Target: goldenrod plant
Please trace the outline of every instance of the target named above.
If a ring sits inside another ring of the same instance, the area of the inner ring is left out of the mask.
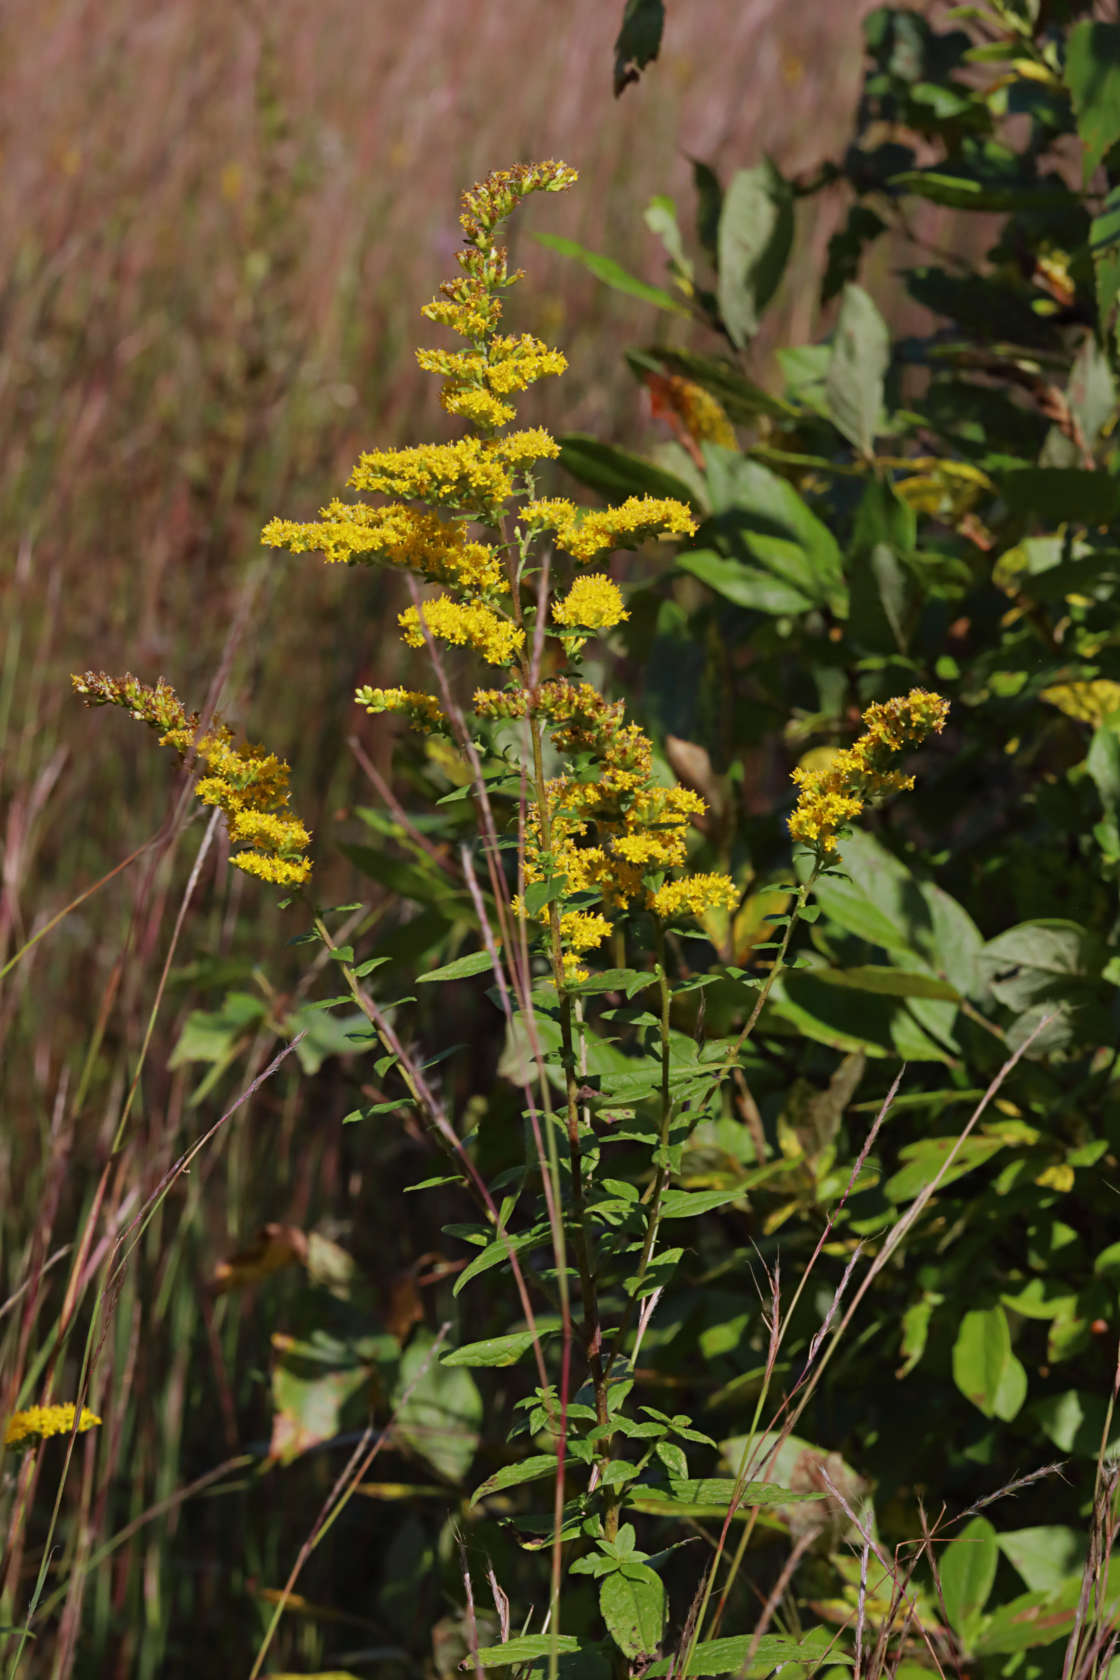
[[[601,509],[538,493],[538,467],[559,455],[558,442],[543,428],[515,429],[515,397],[544,376],[564,373],[564,356],[531,335],[502,333],[503,294],[519,279],[498,239],[500,226],[528,194],[568,189],[576,172],[551,162],[496,172],[463,196],[460,272],[422,312],[466,341],[466,349],[419,351],[420,366],[442,377],[442,407],[471,428],[454,442],[364,453],[350,477],[350,490],[387,500],[331,500],[313,523],[274,518],[262,534],[267,545],[408,573],[414,600],[397,618],[405,645],[429,653],[436,691],[363,685],[355,698],[370,714],[397,714],[424,737],[446,736],[467,769],[491,897],[477,896],[483,948],[421,979],[450,984],[484,968],[491,971],[513,1041],[529,1047],[521,1073],[528,1156],[492,1191],[483,1184],[470,1145],[454,1135],[399,1033],[373,999],[365,1005],[389,1065],[481,1204],[485,1221],[468,1235],[480,1247],[460,1282],[508,1266],[520,1317],[509,1335],[455,1348],[443,1361],[454,1370],[533,1359],[537,1378],[513,1431],[544,1448],[513,1461],[476,1491],[473,1501],[551,1476],[551,1596],[541,1632],[477,1654],[481,1663],[547,1658],[550,1674],[575,1645],[562,1628],[565,1568],[600,1577],[600,1607],[618,1662],[652,1660],[665,1631],[668,1609],[660,1575],[623,1518],[634,1493],[685,1505],[686,1444],[707,1442],[687,1418],[648,1406],[634,1364],[652,1313],[682,1251],[657,1247],[662,1223],[706,1212],[728,1197],[675,1188],[686,1138],[726,1101],[726,1087],[774,984],[818,873],[837,866],[837,838],[868,801],[912,786],[894,759],[945,725],[946,702],[922,689],[866,711],[866,734],[821,770],[794,772],[799,794],[789,831],[811,860],[775,954],[754,975],[737,970],[747,1007],[735,1033],[706,1042],[673,1029],[674,1007],[697,982],[674,956],[691,920],[738,909],[743,890],[728,872],[695,865],[707,803],[695,789],[674,784],[647,733],[586,674],[586,649],[627,621],[625,585],[600,567],[617,551],[693,535],[697,519],[684,501],[644,494]],[[443,648],[462,648],[505,678],[463,700]],[[612,1020],[629,1021],[627,1056],[613,1067],[603,1056]],[[353,992],[369,967],[336,950]],[[618,1009],[652,986],[658,999],[652,1011]],[[600,1119],[617,1122],[620,1169]],[[556,1311],[561,1338],[554,1358],[548,1316]],[[580,1647],[591,1664],[603,1660],[595,1643]],[[569,1250],[579,1298],[569,1299]]]

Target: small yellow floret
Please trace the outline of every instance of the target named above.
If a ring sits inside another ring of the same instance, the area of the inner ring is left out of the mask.
[[[56,1405],[31,1407],[14,1413],[5,1427],[4,1442],[5,1447],[28,1446],[52,1436],[84,1432],[101,1424],[101,1418],[84,1407],[79,1416],[73,1403]]]

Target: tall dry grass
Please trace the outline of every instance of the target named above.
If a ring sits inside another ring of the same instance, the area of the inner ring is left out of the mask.
[[[392,601],[381,581],[260,555],[256,534],[267,513],[310,511],[364,447],[434,435],[444,423],[411,360],[417,309],[450,269],[458,191],[513,159],[560,154],[580,168],[584,186],[547,223],[657,280],[662,259],[640,216],[651,193],[670,191],[690,216],[689,156],[730,171],[768,151],[787,171],[808,166],[843,140],[859,76],[861,0],[833,9],[782,0],[671,3],[662,61],[618,103],[610,95],[611,48],[622,4],[593,0],[499,6],[420,0],[409,8],[344,0],[145,5],[136,0],[7,0],[0,14],[0,501],[3,670],[0,674],[0,968],[70,902],[143,846],[135,860],[40,939],[0,984],[0,1415],[20,1398],[70,1397],[82,1382],[106,1421],[98,1442],[79,1442],[57,1528],[48,1526],[57,1464],[5,1492],[34,1516],[7,1559],[5,1614],[25,1615],[48,1540],[58,1548],[42,1577],[40,1603],[61,1592],[43,1637],[21,1648],[23,1674],[184,1675],[252,1646],[268,1611],[259,1591],[281,1581],[322,1493],[315,1464],[279,1491],[249,1478],[219,1499],[179,1503],[179,1492],[266,1430],[263,1336],[245,1297],[215,1303],[204,1287],[218,1257],[264,1221],[375,1223],[395,1177],[365,1140],[339,1136],[339,1104],[310,1102],[290,1060],[233,1116],[187,1174],[167,1175],[222,1108],[189,1103],[197,1072],[167,1061],[201,978],[263,988],[287,927],[211,855],[190,882],[200,829],[185,831],[174,771],[125,718],[89,717],[70,696],[66,673],[92,664],[172,680],[193,706],[210,699],[294,761],[294,782],[326,852],[333,819],[363,784],[345,740],[352,731],[383,766],[378,724],[351,718],[350,693],[375,668],[390,681]],[[533,268],[520,322],[564,343],[573,370],[540,418],[634,442],[647,423],[617,350],[658,323],[539,247],[516,253]],[[805,288],[786,291],[776,330],[799,339],[814,329],[812,285],[829,227],[806,227]],[[247,1035],[228,1094],[248,1088],[274,1046],[268,1031]],[[313,1620],[290,1637],[290,1659],[314,1661],[325,1640]],[[378,1258],[387,1290],[410,1259],[405,1233]]]

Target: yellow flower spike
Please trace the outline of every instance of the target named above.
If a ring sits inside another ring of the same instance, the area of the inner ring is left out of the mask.
[[[451,443],[424,445],[411,448],[364,452],[350,476],[349,485],[356,490],[403,496],[451,506],[467,505],[487,512],[504,503],[513,492],[512,477],[500,457],[480,439],[468,436]]]
[[[4,1447],[29,1447],[52,1436],[72,1434],[75,1430],[84,1432],[101,1425],[102,1419],[87,1408],[82,1408],[80,1416],[72,1403],[47,1406],[37,1406],[15,1412],[8,1421],[4,1434]]]
[[[232,729],[216,718],[208,731],[199,734],[200,714],[187,714],[171,688],[160,680],[155,686],[145,685],[130,674],[119,680],[102,673],[88,672],[71,677],[75,688],[88,706],[117,705],[159,732],[160,745],[170,745],[183,757],[193,754],[210,772],[198,779],[194,790],[201,803],[224,811],[234,844],[255,846],[260,850],[239,852],[230,859],[237,868],[280,885],[298,885],[310,875],[311,863],[304,854],[312,836],[290,810],[289,767],[285,761],[248,743],[237,746]]]
[[[943,730],[950,706],[940,695],[917,689],[906,696],[871,705],[863,714],[865,732],[850,748],[838,753],[821,769],[797,768],[790,775],[799,790],[798,802],[788,824],[791,838],[815,851],[821,860],[836,857],[835,842],[838,831],[859,814],[868,799],[913,787],[913,778],[889,767],[890,756],[905,748],[920,745],[931,733]]]
[[[577,579],[566,597],[553,605],[552,614],[554,621],[560,625],[594,629],[609,629],[628,619],[630,615],[624,608],[621,592],[613,581],[601,574],[592,574]]]
[[[698,873],[664,885],[650,896],[649,907],[662,919],[684,914],[696,917],[713,908],[735,909],[739,902],[739,892],[730,877],[711,873]]]
[[[422,608],[410,607],[398,616],[405,644],[417,648],[425,646],[424,625],[432,637],[456,645],[473,647],[489,664],[510,665],[524,643],[525,633],[482,602],[457,602],[445,596],[423,604]]]
[[[521,511],[520,517],[531,529],[554,529],[556,545],[581,563],[617,548],[635,547],[654,535],[692,536],[698,527],[689,507],[673,498],[630,497],[616,506],[581,514],[571,502],[561,498],[550,498],[528,503]]]
[[[573,912],[564,912],[560,918],[560,930],[563,943],[573,951],[581,953],[597,948],[610,936],[611,923],[599,913]]]
[[[488,448],[511,467],[519,467],[541,459],[556,459],[560,453],[560,446],[556,439],[543,427],[525,429],[489,441]]]
[[[402,687],[391,689],[375,688],[365,685],[356,690],[355,699],[371,715],[394,713],[404,715],[412,726],[426,734],[444,728],[447,720],[436,698],[420,691],[407,690]]]
[[[269,546],[286,548],[293,553],[320,551],[329,563],[378,562],[418,572],[432,581],[483,594],[502,589],[506,580],[500,558],[492,547],[468,539],[462,523],[444,520],[439,515],[396,503],[378,509],[363,503],[351,505],[336,500],[323,509],[320,521],[302,524],[283,520],[271,520],[262,533],[262,542]]]

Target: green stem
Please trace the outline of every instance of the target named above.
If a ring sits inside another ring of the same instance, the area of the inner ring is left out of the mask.
[[[565,1119],[568,1142],[573,1245],[582,1303],[582,1336],[585,1360],[593,1388],[597,1426],[602,1432],[598,1455],[601,1475],[612,1461],[609,1425],[608,1387],[603,1359],[603,1339],[596,1279],[592,1261],[584,1192],[574,1020],[574,1002],[565,985],[559,902],[553,896],[548,903],[549,954],[559,1003],[562,1061],[565,1083]],[[520,664],[520,675],[526,698],[532,759],[533,791],[537,809],[541,850],[546,859],[551,859],[552,835],[541,723],[533,708],[530,672],[523,652]],[[512,544],[507,542],[510,570],[510,588],[515,622],[521,630],[526,628]],[[605,1535],[610,1540],[617,1536],[619,1507],[609,1488],[605,1488]]]
[[[660,1051],[660,1122],[655,1180],[648,1196],[646,1230],[634,1288],[613,1340],[606,1364],[607,1376],[621,1352],[635,1315],[641,1286],[652,1258],[660,1223],[662,1203],[669,1179],[668,1147],[673,1110],[670,1088],[670,1018],[671,994],[667,974],[664,930],[659,924],[657,930],[658,959],[656,969],[659,985],[660,1014],[659,1023]]]

